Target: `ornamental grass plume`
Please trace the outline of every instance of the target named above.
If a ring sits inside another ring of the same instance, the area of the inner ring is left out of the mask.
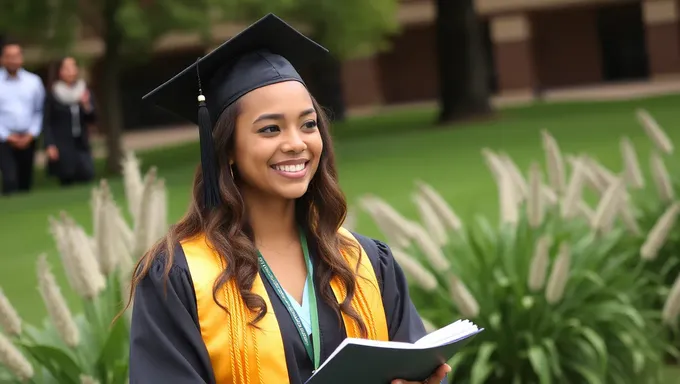
[[[475,319],[479,314],[480,308],[478,303],[463,282],[453,273],[448,273],[449,286],[449,290],[452,300],[464,318],[471,320]]]
[[[367,212],[387,239],[389,243],[394,244],[399,247],[408,247],[410,243],[409,239],[410,235],[410,222],[405,218],[386,202],[374,196],[367,195],[361,198],[359,203],[363,210]]]
[[[565,192],[561,207],[561,216],[566,219],[570,219],[576,217],[579,213],[579,204],[582,203],[583,189],[585,182],[585,175],[584,170],[586,166],[579,158],[574,161],[574,169]]]
[[[529,225],[533,228],[539,227],[543,222],[545,216],[544,199],[542,191],[542,173],[539,164],[535,162],[531,164],[529,172],[529,187],[527,195],[527,216]]]
[[[462,227],[462,223],[460,219],[449,204],[444,199],[433,187],[422,181],[416,180],[415,184],[418,191],[423,197],[432,207],[439,217],[441,222],[449,229],[456,231],[459,231]]]
[[[560,196],[565,190],[566,186],[566,174],[563,156],[556,140],[546,129],[541,132],[542,137],[542,141],[546,159],[549,183],[550,187]]]
[[[405,252],[398,248],[394,247],[392,251],[394,257],[404,271],[406,275],[410,277],[412,282],[427,292],[431,292],[437,289],[438,285],[436,277],[413,257]]]
[[[12,343],[4,334],[0,333],[0,363],[8,369],[19,381],[24,382],[31,380],[34,376],[34,368],[25,356]]]
[[[613,225],[617,213],[620,209],[619,205],[622,203],[622,198],[623,180],[619,179],[611,185],[609,187],[601,199],[598,205],[591,221],[591,228],[601,234],[609,232]]]
[[[409,234],[410,240],[414,242],[423,253],[423,254],[433,268],[441,273],[450,269],[450,264],[443,252],[441,248],[422,226],[414,221],[408,224],[410,229]]]
[[[141,174],[139,161],[133,152],[127,151],[124,156],[121,163],[122,167],[122,171],[125,189],[125,193],[129,211],[134,221],[139,220],[139,212],[144,186],[143,179]]]
[[[4,293],[5,292],[0,288],[0,325],[7,335],[12,336],[20,336],[22,329],[22,323],[21,319],[16,310]]]
[[[506,169],[507,169],[515,187],[517,202],[519,204],[526,200],[528,196],[528,191],[529,187],[527,182],[519,169],[517,165],[508,154],[503,152],[498,155],[500,159],[503,163]]]
[[[650,167],[654,182],[660,199],[665,203],[669,203],[673,201],[675,196],[672,182],[663,160],[657,152],[652,152],[650,156]]]
[[[500,214],[500,219],[502,223],[514,225],[519,221],[519,208],[517,194],[512,178],[508,171],[500,176],[498,182]]]
[[[639,162],[638,157],[632,142],[628,137],[622,137],[620,143],[620,147],[624,165],[624,173],[623,171],[624,179],[628,186],[637,189],[643,188],[645,184],[644,179]]]
[[[38,257],[37,268],[38,284],[40,293],[43,300],[49,316],[57,332],[66,345],[72,348],[78,346],[80,339],[80,335],[75,321],[70,311],[53,274],[51,273],[46,254],[43,254]]]
[[[446,229],[434,209],[420,193],[413,193],[412,199],[418,211],[421,220],[428,232],[439,246],[447,244],[449,240]]]
[[[664,153],[669,155],[673,153],[674,147],[672,142],[662,128],[652,116],[644,109],[638,109],[636,112],[637,117],[647,135],[657,148]]]
[[[662,311],[662,321],[665,325],[669,326],[673,326],[676,322],[679,314],[680,314],[680,274],[675,280],[671,288],[668,296],[664,304]]]
[[[73,254],[67,255],[71,258],[69,265],[72,269],[71,274],[78,283],[76,285],[77,289],[76,293],[87,300],[91,300],[98,296],[101,291],[105,288],[106,284],[105,278],[101,271],[98,260],[91,247],[90,240],[82,228],[78,226],[72,218],[64,215],[65,235]]]
[[[99,384],[99,381],[92,377],[87,375],[80,375],[80,384]]]
[[[549,262],[550,252],[550,248],[552,245],[552,237],[549,235],[541,236],[536,243],[534,249],[534,253],[531,261],[528,282],[529,289],[533,292],[537,292],[543,289],[546,279]]]
[[[649,232],[640,250],[641,256],[643,260],[654,260],[665,243],[670,232],[674,227],[680,213],[680,202],[676,202],[669,207],[668,207]]]
[[[561,243],[560,245],[558,257],[553,265],[547,284],[545,293],[546,301],[550,304],[557,304],[562,298],[568,281],[571,261],[570,246],[566,243]]]

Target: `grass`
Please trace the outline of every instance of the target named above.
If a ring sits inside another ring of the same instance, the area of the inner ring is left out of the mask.
[[[620,169],[619,138],[624,134],[633,140],[642,161],[646,163],[651,145],[635,118],[634,110],[641,106],[652,113],[676,143],[680,143],[679,95],[620,102],[548,104],[506,109],[499,112],[495,119],[484,122],[437,127],[432,125],[436,111],[428,109],[404,110],[385,115],[351,120],[334,128],[341,183],[350,203],[354,203],[361,194],[372,193],[380,196],[408,215],[416,215],[410,200],[413,179],[422,179],[435,187],[465,220],[480,214],[496,217],[497,206],[496,189],[479,151],[484,147],[505,151],[525,170],[532,160],[542,160],[540,130],[547,129],[556,137],[564,152],[587,152],[594,155],[607,166]],[[0,199],[0,242],[3,246],[1,254],[0,284],[25,319],[32,322],[38,321],[45,313],[36,289],[35,259],[42,252],[47,252],[58,266],[54,244],[48,232],[47,217],[64,210],[73,216],[89,230],[91,222],[89,202],[90,185],[61,190],[51,181],[45,180],[42,171],[37,176],[37,188],[31,195]],[[168,149],[140,153],[144,168],[154,164],[167,182],[170,220],[176,220],[183,213],[188,201],[193,172],[199,160],[196,143]],[[360,232],[380,239],[380,233],[360,214]],[[112,188],[119,202],[125,198],[120,180],[111,180]]]

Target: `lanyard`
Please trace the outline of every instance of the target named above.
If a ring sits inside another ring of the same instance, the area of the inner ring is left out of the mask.
[[[319,367],[320,357],[320,344],[319,325],[317,308],[317,304],[313,280],[312,265],[309,254],[306,238],[303,230],[300,228],[300,239],[307,267],[307,278],[306,282],[311,315],[312,329],[312,340],[311,342],[299,316],[291,304],[286,294],[263,257],[258,251],[258,258],[259,264],[266,277],[272,285],[276,293],[284,304],[290,315],[296,327],[307,352],[314,365],[315,370]]]

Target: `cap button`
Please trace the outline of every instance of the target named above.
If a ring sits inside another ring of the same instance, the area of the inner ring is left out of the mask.
[[[198,99],[198,102],[205,102],[206,99],[204,95],[199,95],[197,99]]]

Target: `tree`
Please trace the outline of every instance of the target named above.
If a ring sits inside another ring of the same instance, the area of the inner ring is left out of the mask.
[[[100,105],[102,125],[106,134],[107,170],[113,173],[119,173],[122,153],[120,140],[123,127],[120,84],[120,75],[124,64],[132,59],[138,60],[147,56],[154,42],[166,32],[187,30],[200,32],[202,36],[207,36],[210,25],[208,21],[207,0],[63,0],[59,1],[43,0],[4,1],[0,6],[0,24],[19,37],[29,42],[39,44],[49,52],[62,54],[77,41],[83,28],[90,30],[103,41],[104,49],[102,59],[101,94]]]
[[[481,22],[474,8],[474,0],[437,0],[436,33],[436,40],[440,90],[439,100],[440,104],[439,122],[442,123],[484,115],[491,113],[489,81],[487,76],[489,70],[485,55]]]
[[[258,18],[269,12],[273,12],[290,22],[303,27],[306,35],[328,48],[331,54],[326,61],[306,70],[305,74],[312,92],[323,107],[330,109],[333,120],[340,121],[345,118],[346,109],[343,97],[341,73],[341,61],[372,54],[388,47],[388,37],[399,29],[396,15],[400,0],[281,0],[277,3],[269,0],[242,0],[234,11],[239,19],[249,19]]]

